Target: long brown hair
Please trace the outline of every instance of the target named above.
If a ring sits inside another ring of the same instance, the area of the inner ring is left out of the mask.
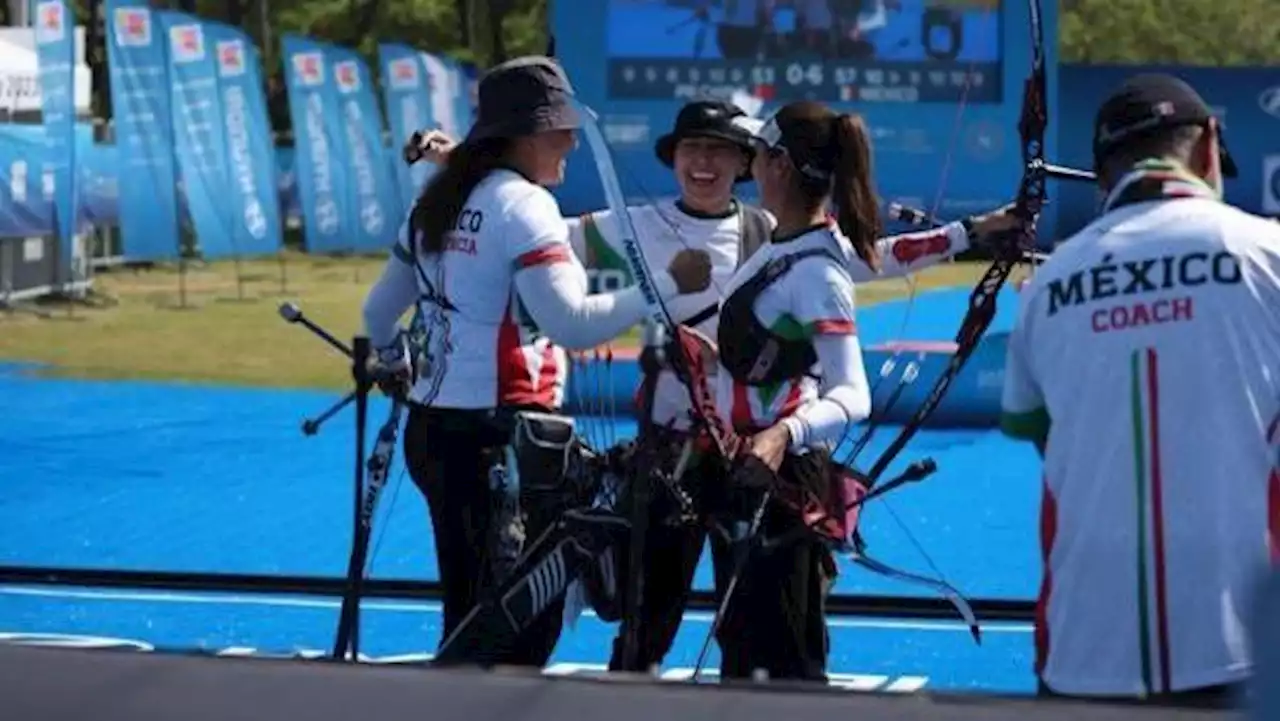
[[[872,150],[867,125],[861,116],[853,113],[839,114],[820,103],[804,101],[785,106],[776,116],[782,135],[782,142],[799,172],[796,190],[813,211],[833,203],[839,230],[847,237],[858,256],[874,270],[880,270],[880,254],[876,241],[883,235],[883,222],[880,216],[878,197],[874,186]]]
[[[868,130],[863,117],[853,114],[841,114],[835,120],[834,136],[838,153],[833,186],[833,197],[837,213],[837,223],[843,234],[848,237],[859,257],[875,271],[880,270],[880,256],[877,242],[884,232],[879,210],[879,203],[873,180],[873,162]]]
[[[491,172],[504,164],[510,141],[504,138],[493,138],[471,143],[463,142],[450,151],[443,166],[427,183],[416,202],[412,215],[411,227],[421,236],[420,251],[427,254],[442,252],[445,246],[445,237],[455,226],[468,198],[481,181]]]

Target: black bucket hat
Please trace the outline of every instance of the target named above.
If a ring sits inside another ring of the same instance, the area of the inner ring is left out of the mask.
[[[467,136],[467,142],[498,138],[513,138],[554,130],[574,130],[580,127],[580,118],[572,102],[573,89],[564,72],[553,59],[542,56],[528,56],[510,60],[491,68],[480,80],[478,86],[478,108],[475,122]]]
[[[721,101],[708,100],[691,102],[682,107],[676,118],[673,130],[659,138],[655,145],[655,152],[659,160],[668,168],[673,167],[675,149],[680,140],[695,137],[713,138],[727,141],[739,146],[749,155],[753,150],[751,133],[743,125],[751,121],[742,109],[733,104]],[[736,178],[734,182],[744,182],[752,179],[749,168]]]

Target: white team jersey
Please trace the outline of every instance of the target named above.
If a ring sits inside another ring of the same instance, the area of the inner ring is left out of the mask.
[[[520,405],[554,408],[561,406],[568,367],[565,351],[540,333],[521,306],[514,283],[514,275],[520,269],[546,263],[569,261],[577,265],[568,241],[568,228],[551,193],[514,172],[506,169],[494,171],[479,184],[467,200],[453,231],[446,236],[445,251],[438,254],[411,253],[407,228],[403,227],[396,251],[400,258],[414,265],[420,292],[425,296],[441,295],[448,306],[419,300],[429,336],[427,351],[432,360],[413,387],[412,400],[437,407],[470,409]]]
[[[721,289],[725,287],[739,261],[739,247],[745,221],[742,212],[736,210],[721,216],[697,216],[681,211],[674,202],[666,201],[651,205],[628,208],[628,212],[649,268],[655,272],[665,270],[677,253],[684,249],[704,250],[710,255],[712,270],[711,282],[707,289],[698,293],[682,295],[667,302],[667,309],[678,322],[692,317],[703,310],[718,303]],[[611,211],[603,210],[583,216],[573,223],[572,241],[575,253],[594,272],[603,292],[616,290],[633,283],[621,242],[621,234]],[[690,404],[687,392],[671,371],[663,371],[658,378],[651,418],[661,426],[672,422],[676,428],[687,429]],[[714,314],[693,327],[714,341],[718,323],[718,314]]]
[[[727,297],[731,280],[740,263],[740,248],[746,220],[739,211],[716,217],[700,217],[683,212],[671,201],[627,209],[651,271],[664,270],[678,251],[688,248],[708,251],[712,265],[712,278],[708,289],[696,294],[684,295],[668,303],[668,308],[678,322],[689,318]],[[882,270],[877,274],[853,253],[846,242],[842,251],[848,273],[856,283],[899,276],[927,267],[969,248],[968,235],[958,221],[933,230],[888,237],[878,241]],[[574,251],[595,274],[601,291],[612,291],[633,283],[621,242],[621,235],[610,210],[602,210],[571,222]],[[691,405],[687,391],[673,373],[662,372],[656,386],[652,420],[662,426],[672,422],[676,428],[687,429]],[[717,312],[693,327],[714,342],[717,336],[719,316]],[[712,382],[718,369],[710,368]]]
[[[877,240],[881,270],[875,271],[863,261],[833,223],[781,242],[771,241],[744,263],[724,289],[725,298],[753,275],[772,257],[813,248],[828,248],[840,262],[821,255],[800,261],[787,274],[761,293],[754,308],[758,320],[776,334],[789,339],[801,339],[824,333],[856,333],[854,283],[897,277],[926,268],[970,247],[967,233],[961,223],[955,222],[932,230],[887,237]],[[739,430],[761,430],[788,416],[820,395],[816,377],[821,373],[816,364],[811,375],[776,386],[748,386],[736,383],[722,367],[716,380],[718,410]]]
[[[1276,454],[1280,413],[1280,227],[1209,198],[1198,197],[1141,202],[1112,210],[1057,248],[1022,292],[1020,314],[1010,338],[1003,405],[1010,418],[1048,418],[1040,527],[1045,566],[1036,620],[1037,673],[1052,690],[1066,694],[1121,695],[1168,692],[1241,680],[1250,673],[1251,659],[1245,643],[1252,585],[1274,556],[1280,521],[1280,482]]]
[[[856,334],[855,291],[848,269],[851,252],[847,242],[837,238],[832,227],[822,226],[786,240],[769,242],[743,264],[724,290],[725,298],[753,276],[772,258],[818,248],[828,249],[832,255],[811,256],[798,262],[757,297],[753,310],[761,324],[777,335],[793,340],[808,339],[821,334]],[[764,429],[819,396],[818,377],[821,370],[815,362],[812,374],[771,385],[751,386],[737,383],[723,366],[719,367],[715,381],[717,410],[739,431],[752,432]]]

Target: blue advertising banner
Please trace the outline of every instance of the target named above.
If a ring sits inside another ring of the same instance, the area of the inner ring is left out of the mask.
[[[1065,65],[1061,71],[1062,90],[1054,121],[1061,129],[1061,162],[1085,168],[1092,168],[1091,133],[1095,113],[1102,102],[1128,78],[1139,73],[1156,72],[1172,74],[1191,84],[1213,108],[1223,127],[1225,140],[1239,167],[1239,177],[1225,181],[1225,201],[1249,212],[1280,217],[1280,77],[1274,68],[1216,68],[1206,67]],[[1060,184],[1055,193],[1060,202],[1058,237],[1065,238],[1081,229],[1095,217],[1099,199],[1096,187],[1071,183]]]
[[[276,149],[277,177],[277,190],[279,201],[288,227],[298,227],[302,221],[302,211],[296,173],[296,151],[294,147],[277,145]]]
[[[214,47],[228,173],[227,194],[232,207],[230,217],[235,246],[242,256],[276,253],[282,246],[281,209],[277,188],[275,149],[267,109],[260,57],[251,39],[239,29],[222,23],[205,22],[205,30]]]
[[[215,59],[201,19],[184,13],[162,11],[156,14],[169,39],[171,104],[176,154],[186,207],[196,234],[199,252],[205,259],[239,255],[233,230],[231,194],[227,192],[229,174]]]
[[[0,238],[16,238],[54,234],[53,201],[55,195],[54,154],[62,151],[48,148],[45,131],[41,126],[20,124],[0,124]],[[75,155],[79,171],[77,182],[77,208],[80,228],[86,223],[101,226],[117,225],[117,153],[114,146],[95,144],[90,124],[82,123],[75,128],[76,146]]]
[[[368,66],[358,53],[341,47],[331,46],[326,50],[332,67],[345,143],[343,170],[353,182],[348,183],[350,208],[355,210],[347,233],[359,250],[384,250],[394,243],[400,225],[402,204],[383,134],[384,123]]]
[[[73,10],[65,0],[31,0],[36,21],[35,36],[41,91],[42,115],[47,153],[45,162],[53,181],[53,200],[58,252],[55,283],[64,284],[73,281],[72,268],[78,219],[76,183],[76,117],[74,83],[75,49],[74,34],[75,20]]]
[[[461,120],[465,127],[469,128],[474,121],[475,114],[478,104],[478,86],[479,72],[474,64],[463,62],[461,65],[463,77],[463,101],[461,111],[462,115]]]
[[[41,236],[52,232],[52,224],[42,192],[43,181],[41,167],[44,163],[46,141],[42,129],[37,126],[25,126],[13,124],[0,124],[0,168],[4,174],[4,186],[0,190],[0,237],[12,238]]]
[[[298,35],[286,34],[282,39],[289,107],[294,137],[294,173],[304,220],[304,235],[307,252],[320,253],[355,250],[355,239],[347,230],[355,225],[346,221],[352,217],[346,176],[342,164],[346,151],[336,89],[326,51],[330,46]]]
[[[168,69],[163,32],[156,32],[147,0],[107,0],[106,11],[108,61],[116,143],[120,150],[119,217],[124,255],[131,260],[157,260],[177,257],[180,249],[178,203],[170,110]]]
[[[78,210],[81,224],[87,223],[98,227],[119,226],[119,153],[116,145],[95,142],[92,125],[83,122],[77,129],[77,163],[79,167],[77,186]]]
[[[454,118],[461,135],[465,135],[470,129],[472,122],[472,116],[470,100],[469,80],[464,64],[448,58],[447,63],[450,70],[451,86],[450,90],[453,100]]]
[[[456,82],[453,70],[445,60],[429,53],[420,53],[419,55],[425,68],[431,97],[431,112],[436,126],[452,137],[459,139],[463,137],[467,128],[461,125],[457,116],[457,106],[454,87]]]
[[[381,44],[378,50],[382,81],[382,91],[391,137],[389,145],[396,170],[402,207],[410,207],[429,178],[434,174],[436,166],[426,162],[420,162],[411,167],[395,160],[400,148],[413,132],[435,126],[432,110],[431,93],[425,68],[418,52],[411,47],[397,44]]]
[[[1010,0],[959,0],[942,4],[923,0],[862,4],[866,12],[856,12],[854,3],[785,1],[768,4],[767,12],[742,14],[744,7],[764,8],[765,3],[679,0],[572,2],[561,0],[551,4],[551,28],[558,41],[557,54],[581,100],[597,111],[630,202],[643,203],[679,193],[675,176],[655,158],[654,142],[669,130],[680,107],[692,99],[748,93],[762,100],[765,115],[796,99],[811,98],[864,117],[872,133],[877,191],[884,201],[922,207],[948,219],[1001,206],[1015,196],[1022,168],[1017,122],[1021,109],[1023,82],[1031,68],[1029,4]],[[605,200],[587,148],[571,154],[565,182],[554,191],[566,215],[600,208]],[[1056,42],[1045,43],[1049,99],[1057,98]],[[1057,3],[1043,3],[1043,36],[1057,37]],[[1046,135],[1046,154],[1055,155],[1058,124],[1051,122]],[[748,200],[756,191],[751,183],[738,186]],[[1051,223],[1057,204],[1045,207],[1044,222]]]

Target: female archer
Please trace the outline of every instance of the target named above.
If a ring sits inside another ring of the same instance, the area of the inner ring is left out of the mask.
[[[671,131],[655,143],[655,157],[673,171],[680,192],[679,199],[626,208],[648,262],[658,266],[685,249],[705,250],[712,260],[711,286],[704,292],[682,296],[666,306],[676,321],[694,329],[702,338],[716,338],[722,293],[737,267],[769,241],[775,217],[734,197],[734,185],[750,179],[755,145],[750,130],[753,122],[737,106],[717,101],[696,101],[681,107]],[[673,523],[675,499],[660,493],[652,504],[642,557],[644,582],[638,619],[624,618],[613,646],[610,669],[640,671],[661,663],[671,647],[685,608],[710,524],[711,497],[724,482],[718,467],[705,453],[695,452],[685,467],[681,484],[694,500],[694,517]],[[878,248],[885,258],[878,274],[851,255],[849,271],[860,281],[915,272],[968,249],[967,224],[984,234],[997,216],[982,216],[929,231],[880,239]],[[669,369],[646,367],[638,393],[646,443],[658,443],[667,468],[675,468],[678,455],[690,439],[692,405],[688,391]],[[601,210],[568,220],[575,252],[598,274],[613,274],[631,280],[622,240],[612,210]],[[433,130],[415,134],[404,148],[406,158],[445,163],[455,144],[446,134]],[[728,578],[729,555],[715,552],[718,582]],[[636,654],[624,653],[624,642],[630,632],[640,643]],[[618,549],[620,577],[628,576],[626,549]]]
[[[910,270],[925,264],[906,248],[931,234],[882,239],[867,128],[860,116],[837,113],[818,102],[796,102],[784,107],[754,132],[755,151],[752,169],[763,207],[777,220],[769,243],[742,265],[725,287],[718,333],[719,369],[715,380],[717,410],[739,435],[748,436],[745,464],[740,464],[732,481],[748,488],[747,476],[772,476],[781,483],[804,489],[817,498],[828,498],[832,473],[830,449],[870,413],[871,399],[856,329],[855,283]],[[835,574],[834,558],[817,537],[803,537],[768,550],[737,566],[738,584],[717,629],[724,678],[748,678],[762,668],[770,678],[825,681],[828,647],[824,603]],[[1011,214],[1000,211],[946,226],[938,232],[952,245],[967,246],[969,238],[1006,230],[1017,222]],[[802,521],[781,504],[765,499],[756,532],[767,538],[789,533]],[[712,535],[713,555],[726,559],[732,552],[726,539]],[[717,563],[717,587],[728,584],[726,561]]]
[[[720,290],[741,260],[767,241],[772,221],[764,212],[735,198],[735,185],[750,180],[751,136],[737,121],[747,117],[739,107],[720,101],[692,101],[681,108],[672,129],[655,143],[656,159],[672,170],[681,193],[677,199],[627,208],[648,262],[659,267],[689,249],[707,252],[711,260],[711,285],[700,293],[684,295],[666,305],[676,320],[714,338]],[[623,618],[609,664],[611,670],[643,670],[661,662],[670,649],[681,620],[706,534],[702,513],[684,522],[673,522],[673,497],[659,495],[651,505],[643,556],[644,589],[637,619]],[[659,453],[671,468],[690,431],[690,395],[668,369],[650,367],[638,391],[645,443],[660,445]],[[612,210],[603,210],[568,219],[574,251],[598,277],[623,278],[631,286],[631,275]],[[406,159],[422,158],[435,163],[447,162],[456,143],[437,129],[416,133],[405,148]],[[695,456],[684,472],[683,487],[697,494],[708,468]],[[629,578],[625,549],[620,549],[619,577]],[[631,655],[623,646],[628,635],[639,640],[639,648]]]
[[[443,595],[443,635],[447,640],[478,601],[488,578],[492,508],[488,473],[510,437],[510,420],[519,409],[554,413],[561,406],[567,369],[564,348],[591,348],[633,327],[647,312],[639,288],[588,296],[586,274],[569,244],[569,230],[548,187],[560,183],[579,121],[563,71],[549,58],[531,57],[509,61],[490,70],[479,84],[479,113],[474,127],[422,192],[401,231],[400,239],[364,306],[365,329],[378,352],[380,375],[391,376],[409,366],[397,320],[415,304],[426,326],[425,361],[410,392],[404,445],[409,474],[429,505]],[[548,660],[560,633],[559,600],[518,639],[484,638],[466,643],[465,662],[541,666]],[[708,288],[711,264],[705,251],[688,250],[672,255],[666,272],[656,274],[656,289],[667,301]],[[524,535],[536,539],[555,519],[530,512]]]

